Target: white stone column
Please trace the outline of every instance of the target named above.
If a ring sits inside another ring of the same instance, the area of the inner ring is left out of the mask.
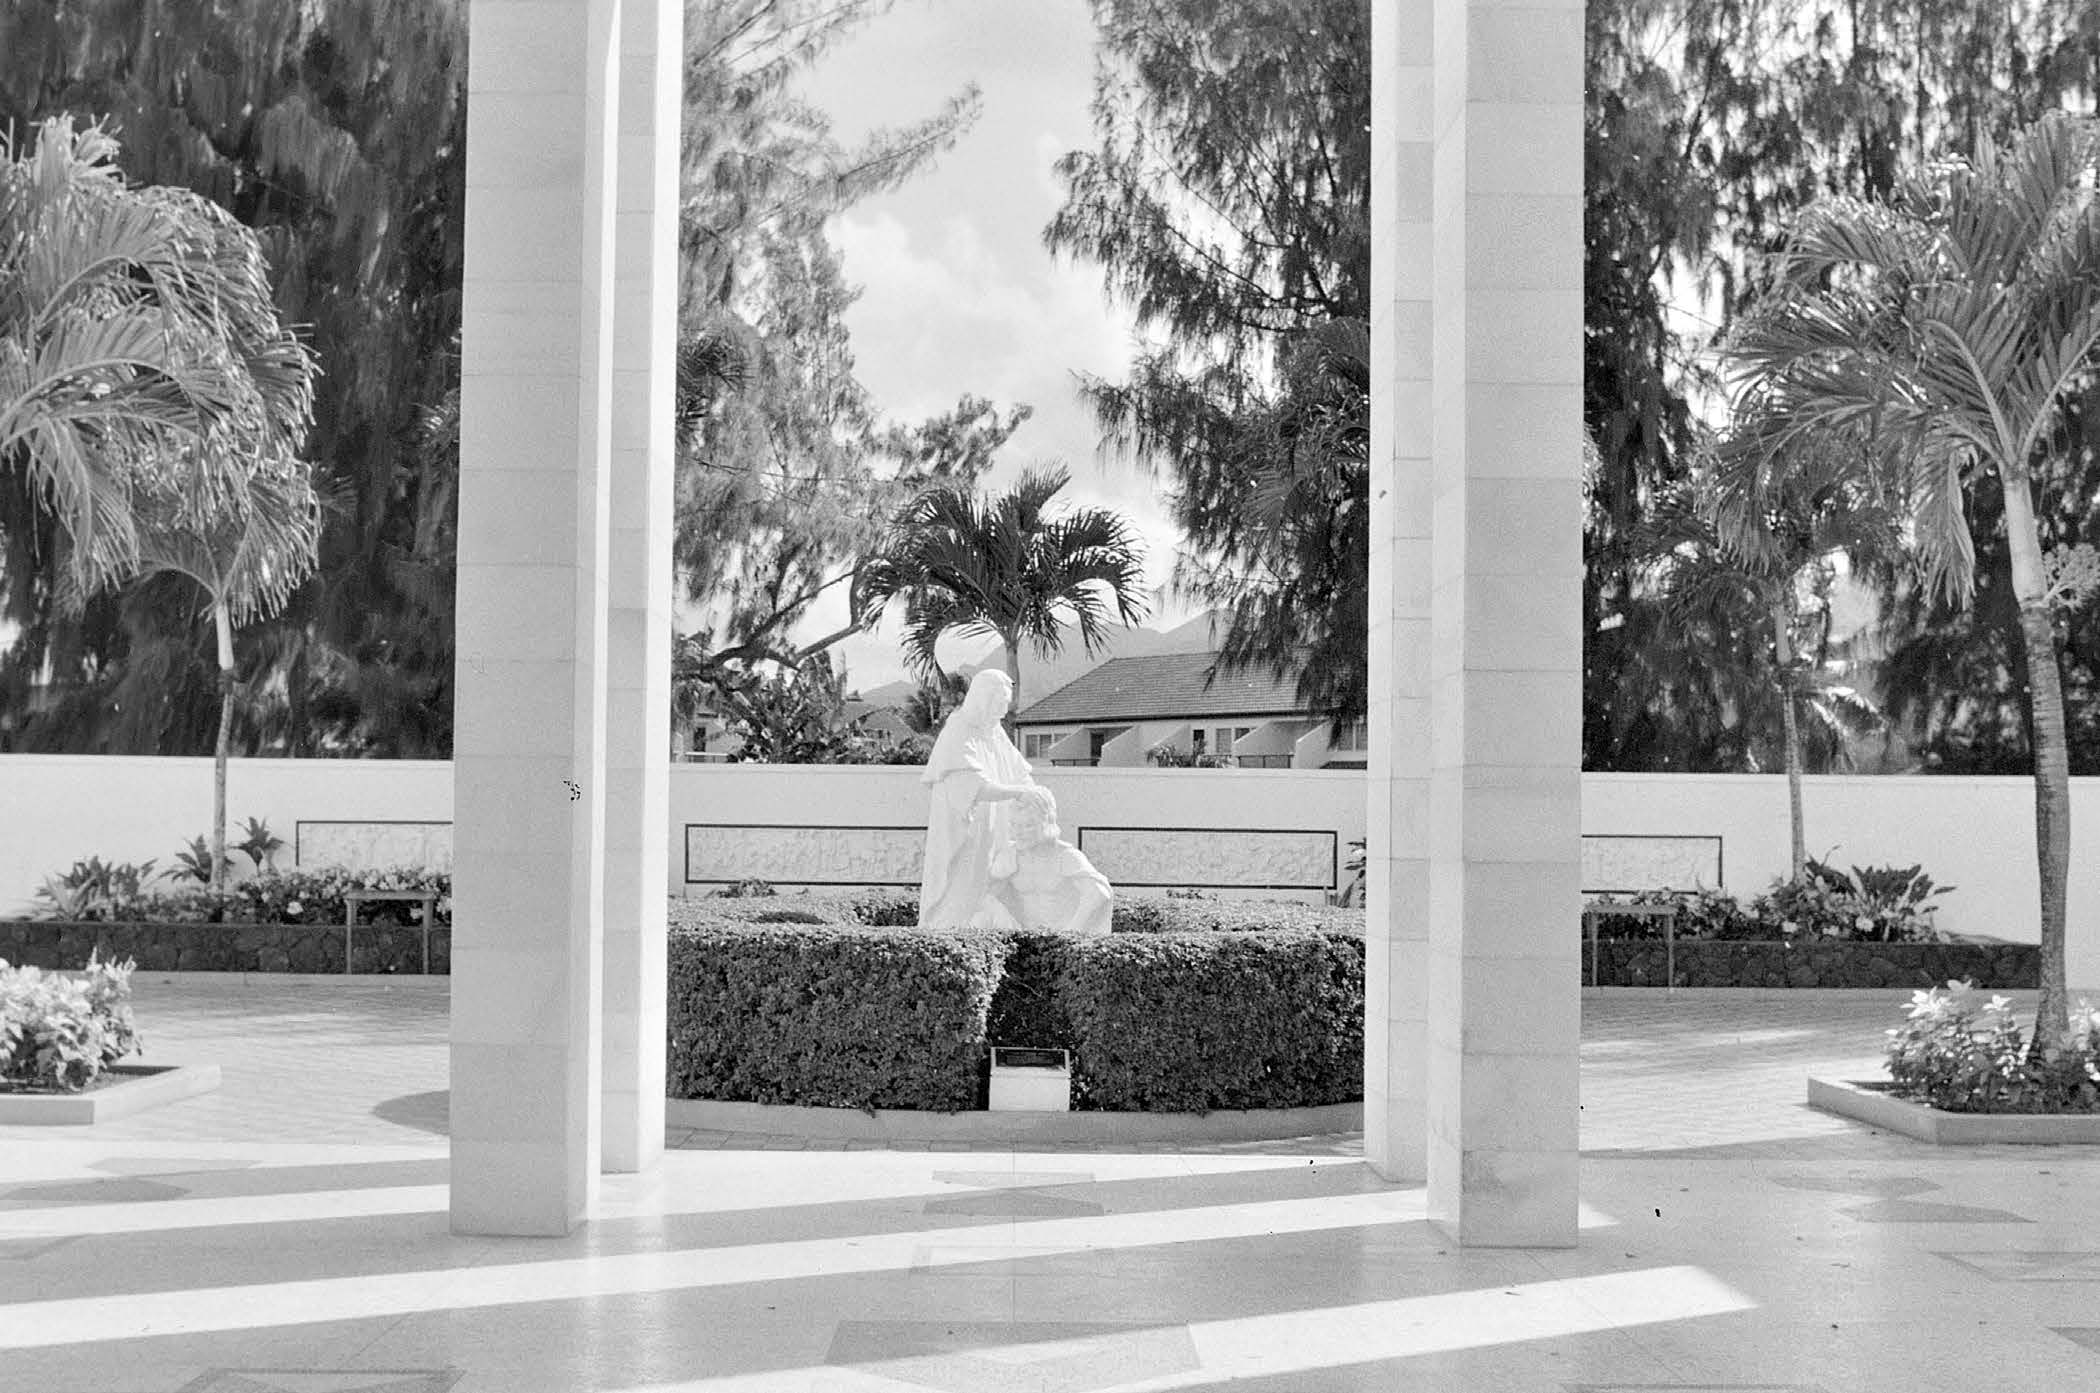
[[[1576,1241],[1579,985],[1582,188],[1583,6],[1580,0],[1435,0],[1433,130],[1433,401],[1432,540],[1428,1183],[1430,1216],[1466,1245],[1564,1246]]]
[[[561,1236],[590,1214],[599,1167],[599,982],[602,941],[604,713],[613,141],[618,89],[612,70],[620,0],[473,0],[470,19],[454,756],[455,848],[451,1031],[451,1226],[458,1233]]]
[[[673,423],[677,313],[678,158],[681,114],[683,13],[681,0],[623,0],[612,401],[612,495],[608,667],[603,1068],[604,1170],[631,1173],[651,1166],[663,1152],[665,1105],[665,957],[671,632],[672,628]]]
[[[1370,690],[1367,844],[1365,1149],[1371,1166],[1388,1181],[1420,1181],[1426,1177],[1427,1056],[1426,1021],[1430,903],[1428,845],[1432,307],[1431,214],[1432,17],[1430,0],[1373,7],[1373,257],[1371,452],[1372,465],[1369,636]]]

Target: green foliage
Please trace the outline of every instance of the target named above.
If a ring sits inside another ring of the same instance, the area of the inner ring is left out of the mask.
[[[1992,1113],[2100,1112],[2100,1010],[2082,1000],[2071,1014],[2069,1027],[2054,1050],[2030,1051],[2007,997],[1985,998],[1969,983],[1949,983],[1947,987],[1915,992],[1905,1025],[1887,1031],[1887,1063],[1897,1093],[1946,1111]]]
[[[35,894],[50,906],[45,917],[64,920],[85,920],[103,914],[110,905],[138,899],[157,861],[150,859],[143,863],[105,863],[97,856],[76,862],[70,871],[58,876],[47,876]]]
[[[47,903],[40,918],[72,922],[343,924],[346,915],[345,893],[352,890],[431,890],[437,894],[433,927],[451,925],[451,873],[408,866],[368,869],[327,868],[268,872],[213,888],[208,883],[209,850],[193,844],[191,853],[202,851],[202,875],[194,864],[184,872],[190,882],[171,888],[147,888],[143,879],[150,866],[105,868],[99,879],[93,869],[100,861],[78,863],[63,881],[84,876],[90,892],[81,895],[60,884],[60,895],[39,893]],[[407,904],[377,910],[413,919],[421,907]]]
[[[702,621],[681,643],[680,682],[714,684],[762,662],[794,668],[858,630],[858,623],[804,643],[792,633],[825,591],[850,581],[880,536],[885,518],[928,480],[970,484],[1029,413],[965,393],[952,410],[915,425],[886,425],[856,374],[846,313],[858,293],[846,280],[828,224],[858,201],[895,188],[926,168],[975,122],[980,102],[974,85],[949,97],[934,113],[902,129],[875,131],[853,148],[840,142],[828,117],[795,96],[796,78],[838,40],[888,7],[878,0],[726,0],[688,9],[681,175],[681,341],[729,345],[735,372],[714,374],[715,389],[681,413],[674,553],[683,591]]]
[[[1654,610],[1633,583],[1631,537],[1661,487],[1685,477],[1698,441],[1687,402],[1712,390],[1710,350],[1758,287],[1752,264],[1796,213],[1818,196],[1885,197],[1907,167],[1973,154],[1980,134],[2000,139],[2051,110],[2090,110],[2100,86],[2100,50],[2090,42],[2100,11],[2094,0],[1923,0],[1901,5],[1847,5],[1838,0],[1594,0],[1586,7],[1584,419],[1598,447],[1585,534],[1585,768],[1636,770],[1740,768],[1730,705],[1715,697],[1701,657],[1659,640]],[[2005,611],[1949,612],[1922,600],[1895,617],[1895,632],[1919,635],[1898,647],[1889,714],[1913,722],[1937,768],[2024,772],[2015,752],[2025,739],[2017,694],[2018,630]],[[2074,540],[2095,534],[2086,515],[2095,466],[2075,448],[2064,453],[2063,507],[2045,511]],[[1981,570],[2005,567],[1987,492],[1974,496]],[[2100,606],[2089,605],[2083,672],[2100,674]],[[2100,414],[2077,407],[2065,429],[2071,442],[2100,440]],[[1706,324],[1674,312],[1699,293]]]
[[[1677,939],[1780,941],[1800,938],[1888,942],[1939,942],[1934,900],[1956,887],[1938,887],[1920,866],[1853,867],[1849,872],[1811,858],[1802,878],[1779,877],[1746,905],[1723,889],[1661,890],[1591,897],[1592,906],[1675,904],[1678,908]],[[1664,931],[1655,919],[1600,916],[1599,936],[1618,939],[1660,939]]]
[[[172,879],[185,876],[208,885],[214,881],[212,845],[210,838],[201,834],[192,839],[185,847],[176,853],[175,860],[177,864],[164,874]],[[221,869],[230,869],[232,862],[221,857]]]
[[[82,0],[0,7],[0,128],[25,126],[50,115],[109,116],[123,134],[122,170],[166,197],[201,195],[256,233],[269,263],[264,299],[303,333],[328,372],[314,384],[315,427],[307,442],[326,510],[316,576],[245,645],[233,740],[241,752],[443,754],[449,749],[456,440],[423,445],[420,419],[456,382],[464,168],[465,5],[459,0],[232,0],[200,6]],[[0,706],[18,718],[17,747],[173,754],[211,749],[220,702],[210,636],[188,628],[196,608],[178,585],[154,584],[95,601],[77,621],[61,613],[40,569],[50,539],[22,525],[27,500],[11,489],[0,502],[10,612],[24,632],[0,676]],[[58,701],[29,709],[34,676],[49,659]]]
[[[245,820],[243,827],[244,839],[234,846],[249,857],[256,871],[275,871],[275,856],[286,844],[282,838],[271,832],[265,819],[250,818]]]
[[[1622,895],[1599,895],[1588,898],[1590,906],[1605,907],[1615,904],[1651,905],[1674,904],[1677,908],[1676,934],[1678,938],[1732,939],[1765,937],[1757,928],[1754,916],[1746,911],[1732,891],[1700,888],[1688,891],[1651,890]],[[1599,937],[1621,939],[1663,939],[1665,930],[1655,918],[1647,917],[1600,915],[1596,928]]]
[[[1274,931],[1156,935],[1112,935],[1066,942],[1055,978],[1056,1003],[1070,1024],[1080,1105],[1109,1110],[1171,1111],[1308,1106],[1362,1098],[1363,943],[1359,935]]]
[[[1048,504],[1070,479],[1062,467],[1027,471],[1014,489],[986,500],[966,488],[946,485],[927,488],[899,512],[877,555],[856,578],[850,606],[862,623],[872,627],[891,600],[904,600],[906,661],[929,679],[940,672],[935,646],[945,634],[997,634],[1014,669],[1024,643],[1045,658],[1058,651],[1067,622],[1075,624],[1086,652],[1093,653],[1106,644],[1111,616],[1129,625],[1145,614],[1142,543],[1128,521],[1109,510],[1082,507],[1051,516]],[[1016,678],[1013,709],[1025,706],[1023,688]]]
[[[1939,940],[1932,899],[1956,887],[1937,887],[1920,867],[1854,867],[1848,872],[1812,859],[1804,877],[1779,880],[1752,905],[1751,913],[1766,938],[1785,938],[1797,935],[1866,940],[1931,942]]]
[[[1361,915],[1281,902],[1141,900],[1118,904],[1117,934],[1079,939],[1042,931],[997,935],[916,931],[917,897],[906,890],[749,900],[684,900],[672,907],[672,1076],[675,1095],[840,1106],[954,1109],[972,1106],[985,1044],[1059,1046],[1075,1051],[1075,1090],[1082,1106],[1157,1110],[1305,1106],[1360,1097],[1363,991]]]
[[[673,1096],[868,1109],[886,1107],[957,1111],[975,1106],[986,1016],[1006,948],[997,938],[828,924],[745,923],[683,911],[675,915],[668,950],[669,1010],[668,1085]]]
[[[138,1048],[138,1040],[130,1004],[131,963],[102,962],[91,957],[85,970],[77,974],[47,974],[34,967],[12,967],[0,959],[0,1090],[76,1092],[95,1081],[107,1066]]]
[[[797,764],[923,764],[929,747],[915,740],[886,747],[864,730],[865,716],[848,719],[843,672],[828,653],[817,653],[793,667],[764,673],[741,665],[717,667],[708,689],[730,732],[740,742],[732,758],[738,762]]]
[[[747,898],[768,898],[777,895],[777,889],[765,879],[752,878],[734,882],[711,892],[713,897],[730,899]]]
[[[1173,476],[1173,510],[1186,538],[1176,583],[1231,616],[1222,646],[1229,664],[1297,674],[1300,698],[1340,721],[1362,716],[1367,698],[1369,256],[1371,65],[1369,0],[1093,0],[1099,55],[1093,110],[1097,146],[1058,161],[1067,199],[1044,232],[1051,249],[1099,264],[1106,287],[1162,345],[1139,356],[1125,382],[1085,381],[1106,441]]]

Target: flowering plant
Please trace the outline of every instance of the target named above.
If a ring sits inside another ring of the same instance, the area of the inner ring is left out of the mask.
[[[94,1080],[111,1063],[136,1049],[138,1042],[131,1011],[129,978],[134,964],[102,962],[93,957],[81,974],[46,973],[34,967],[13,968],[0,959],[0,1090],[78,1091]]]
[[[2047,1058],[2031,1056],[2008,998],[1997,994],[1985,999],[1969,982],[1949,982],[1946,987],[1914,992],[1906,1024],[1888,1031],[1887,1061],[1895,1092],[1947,1111],[2048,1113],[2100,1111],[2100,1010],[2081,1000],[2059,1050]]]

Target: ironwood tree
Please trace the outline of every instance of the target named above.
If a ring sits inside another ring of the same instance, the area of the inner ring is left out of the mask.
[[[1092,0],[1097,36],[1093,148],[1068,153],[1055,166],[1067,196],[1043,235],[1051,250],[1100,265],[1106,290],[1133,311],[1148,342],[1123,381],[1082,381],[1107,443],[1171,478],[1172,512],[1185,537],[1175,580],[1187,595],[1228,612],[1220,665],[1296,672],[1300,699],[1339,722],[1365,712],[1368,557],[1367,333],[1370,299],[1370,6],[1366,0]]]

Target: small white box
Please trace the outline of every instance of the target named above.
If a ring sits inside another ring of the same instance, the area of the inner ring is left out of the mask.
[[[992,1050],[988,1109],[992,1111],[1069,1111],[1071,1079],[1070,1052],[1060,1049],[994,1046]]]

